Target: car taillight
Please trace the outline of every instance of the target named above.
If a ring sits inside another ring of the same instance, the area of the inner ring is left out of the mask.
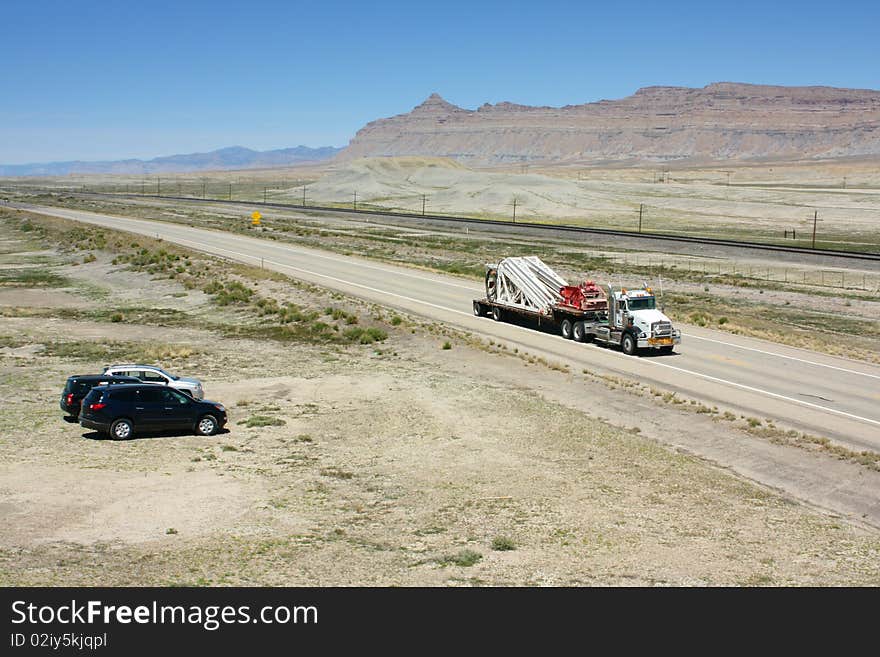
[[[72,393],[68,393],[66,397],[66,403],[69,405],[73,404],[74,396]]]
[[[100,403],[94,403],[89,405],[89,409],[92,410],[100,410],[106,407],[106,403],[102,403],[98,402]]]

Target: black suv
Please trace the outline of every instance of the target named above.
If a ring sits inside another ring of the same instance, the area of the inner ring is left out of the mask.
[[[115,384],[93,388],[83,400],[79,423],[84,427],[94,429],[120,440],[131,438],[135,431],[187,430],[202,435],[213,435],[227,423],[226,407],[219,403],[194,399],[172,388],[150,384]]]
[[[68,378],[60,400],[60,407],[70,421],[76,420],[80,413],[81,401],[93,387],[115,383],[140,383],[140,380],[133,377],[101,374],[103,375],[76,375]]]

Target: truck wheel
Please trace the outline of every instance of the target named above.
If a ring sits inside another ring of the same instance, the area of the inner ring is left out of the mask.
[[[564,319],[561,324],[561,335],[566,339],[571,339],[573,334],[573,327],[572,322],[568,319]]]
[[[637,344],[635,340],[631,334],[628,333],[623,336],[621,343],[621,346],[623,353],[630,356],[635,354],[637,348]]]
[[[473,311],[474,315],[478,317],[482,315],[482,306],[478,301],[474,301],[473,304]]]
[[[502,317],[502,312],[499,306],[493,306],[492,311],[492,316],[495,321],[501,321]]]
[[[585,330],[584,323],[580,321],[574,323],[573,328],[573,339],[578,342],[586,342],[586,334]]]

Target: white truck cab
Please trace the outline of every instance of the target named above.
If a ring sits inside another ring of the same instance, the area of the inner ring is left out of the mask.
[[[670,319],[656,307],[656,298],[651,287],[632,289],[622,288],[613,291],[609,286],[608,290],[609,306],[609,324],[615,329],[622,332],[630,331],[635,339],[635,348],[655,348],[671,352],[675,344],[680,344],[681,340],[680,330],[674,329]]]

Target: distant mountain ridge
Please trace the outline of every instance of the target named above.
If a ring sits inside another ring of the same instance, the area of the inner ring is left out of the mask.
[[[643,88],[626,98],[559,107],[536,107],[504,102],[484,105],[475,110],[463,109],[434,94],[408,113],[373,121],[361,129],[336,159],[347,160],[363,157],[403,156],[448,157],[469,164],[497,164],[527,162],[560,163],[591,163],[688,162],[738,160],[791,160],[880,156],[880,91],[823,87],[790,87],[721,82],[698,88],[656,86]]]
[[[155,158],[148,160],[133,159],[108,161],[77,161],[8,165],[0,165],[0,177],[32,176],[60,176],[72,174],[133,174],[178,173],[212,170],[221,170],[280,167],[325,160],[335,156],[341,149],[330,147],[311,148],[304,146],[276,150],[258,151],[239,146],[234,146],[203,153],[180,154]]]

